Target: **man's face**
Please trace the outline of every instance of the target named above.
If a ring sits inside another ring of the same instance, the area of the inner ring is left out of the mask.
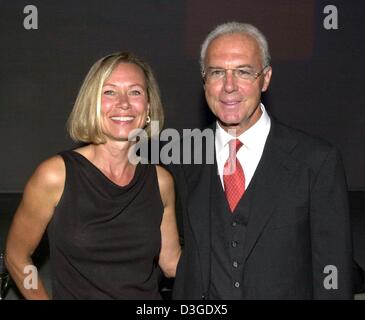
[[[252,80],[243,80],[235,76],[231,70],[224,72],[227,74],[221,79],[210,82],[207,78],[204,86],[206,99],[211,110],[225,130],[232,129],[236,129],[237,136],[249,128],[260,118],[262,112],[259,106],[261,93],[267,90],[270,80],[272,71],[269,66],[263,74]],[[264,67],[261,62],[261,55],[259,47],[255,39],[247,35],[239,34],[222,35],[211,42],[207,49],[205,60],[205,71],[213,68],[224,69],[246,68],[258,73],[261,72]]]

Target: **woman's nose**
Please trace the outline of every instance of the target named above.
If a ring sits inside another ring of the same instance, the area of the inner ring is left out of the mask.
[[[118,107],[119,107],[123,109],[128,109],[130,107],[128,95],[123,93],[121,93],[118,98]]]

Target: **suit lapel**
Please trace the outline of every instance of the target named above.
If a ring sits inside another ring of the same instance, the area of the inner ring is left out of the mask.
[[[272,118],[270,132],[265,146],[263,154],[252,181],[254,185],[252,204],[247,229],[247,233],[243,251],[243,262],[245,263],[271,216],[274,211],[276,204],[282,193],[281,192],[289,182],[292,170],[295,170],[296,164],[290,157],[289,152],[296,146],[296,141],[281,131],[283,130]]]

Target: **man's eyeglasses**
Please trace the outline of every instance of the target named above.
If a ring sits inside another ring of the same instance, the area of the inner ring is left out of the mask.
[[[265,70],[268,66],[265,66],[261,71],[257,72],[255,72],[252,68],[248,67],[236,68],[231,69],[215,68],[210,67],[205,71],[203,73],[203,79],[208,83],[213,83],[219,81],[223,79],[226,79],[227,73],[227,71],[232,71],[233,75],[235,79],[244,81],[250,83],[254,82]]]

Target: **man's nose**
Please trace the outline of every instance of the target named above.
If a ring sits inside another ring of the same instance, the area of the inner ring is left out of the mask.
[[[224,79],[224,90],[227,92],[232,92],[237,90],[237,80],[234,74],[233,70],[226,70],[225,76]]]

